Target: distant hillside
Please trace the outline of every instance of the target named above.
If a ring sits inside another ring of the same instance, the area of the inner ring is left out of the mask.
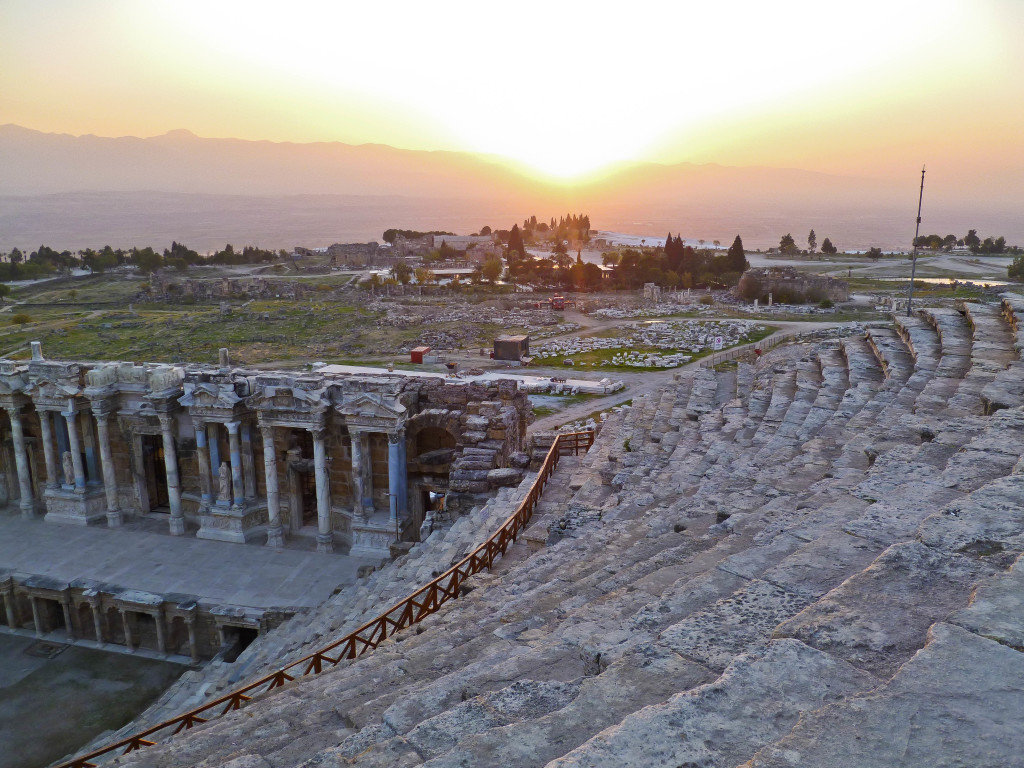
[[[307,144],[201,138],[184,130],[146,139],[49,134],[6,124],[0,132],[0,249],[35,247],[42,242],[66,249],[100,245],[166,244],[177,238],[203,250],[229,242],[281,247],[376,239],[387,226],[472,232],[485,224],[504,228],[530,214],[544,216],[587,210],[597,227],[660,236],[670,230],[696,238],[727,240],[740,233],[749,247],[768,247],[790,230],[800,243],[810,227],[846,248],[899,247],[911,242],[916,204],[916,179],[899,184],[790,169],[683,164],[627,164],[607,172],[601,179],[569,186],[542,183],[519,173],[495,158],[467,153],[411,151],[381,145]],[[964,233],[971,227],[1024,243],[1024,225],[1016,215],[1018,192],[1003,189],[995,200],[940,189],[928,192],[925,231]]]

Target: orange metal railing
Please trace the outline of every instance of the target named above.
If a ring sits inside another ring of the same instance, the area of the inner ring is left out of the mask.
[[[560,434],[556,436],[527,495],[517,508],[489,538],[447,571],[353,632],[274,672],[201,706],[144,730],[134,735],[63,763],[55,768],[92,768],[97,765],[93,760],[113,753],[127,754],[156,743],[158,736],[167,737],[237,709],[258,694],[272,690],[299,677],[316,674],[345,660],[354,659],[375,648],[387,638],[429,616],[450,600],[459,598],[462,583],[471,576],[493,566],[496,559],[506,551],[529,522],[546,483],[554,471],[562,454],[587,452],[594,442],[594,431]]]

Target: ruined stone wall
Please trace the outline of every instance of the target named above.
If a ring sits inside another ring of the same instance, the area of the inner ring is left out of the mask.
[[[809,298],[820,295],[834,301],[847,301],[849,297],[849,288],[846,282],[835,278],[802,272],[790,266],[754,268],[746,271],[740,281],[756,280],[760,283],[762,294],[772,293],[777,294],[784,292],[799,293]]]

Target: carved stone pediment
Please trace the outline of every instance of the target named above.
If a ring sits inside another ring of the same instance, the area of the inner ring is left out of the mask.
[[[226,410],[232,413],[238,405],[243,403],[243,398],[238,396],[233,383],[200,382],[195,384],[187,384],[185,394],[178,400],[182,405],[191,409],[195,408],[207,410]]]
[[[335,410],[340,414],[345,417],[345,421],[354,426],[388,427],[397,428],[406,418],[408,411],[397,399],[383,397],[374,393],[363,393],[355,396],[335,406]]]
[[[43,380],[34,380],[25,389],[25,393],[29,395],[37,406],[49,406],[63,410],[75,410],[75,402],[83,391],[80,386],[62,381]]]
[[[263,411],[287,411],[305,413],[320,413],[326,410],[328,403],[323,389],[309,390],[293,386],[283,385],[281,386],[262,386],[253,395],[246,399],[246,404],[251,408]]]

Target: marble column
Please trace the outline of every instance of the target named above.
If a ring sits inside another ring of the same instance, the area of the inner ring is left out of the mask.
[[[405,441],[402,432],[388,433],[388,458],[390,513],[390,520],[392,525],[397,525],[399,517],[401,486],[401,476],[406,468],[401,465],[401,443]]]
[[[78,432],[78,426],[75,412],[63,412],[67,424],[68,432],[69,451],[71,455],[74,478],[74,493],[84,494],[86,481],[82,458],[81,447]]]
[[[20,412],[20,408],[7,408],[10,419],[15,456],[17,474],[19,483],[20,499],[19,504],[23,517],[32,517],[34,512],[33,494],[31,484],[29,464]]]
[[[122,525],[123,518],[118,506],[118,496],[115,470],[111,450],[109,436],[109,414],[105,412],[94,412],[96,420],[102,473],[107,506],[106,515],[109,527],[117,527]]]
[[[41,431],[46,469],[46,489],[51,490],[56,489],[60,486],[59,472],[56,461],[52,430],[52,419],[50,411],[37,411],[40,421]]]
[[[69,639],[74,640],[76,635],[73,627],[70,600],[71,599],[65,598],[60,600],[65,623],[66,634]]]
[[[160,654],[166,655],[167,651],[166,644],[165,628],[162,613],[158,611],[154,616],[155,626],[157,638],[157,649]]]
[[[219,472],[220,466],[219,442],[217,429],[219,425],[215,422],[209,422],[206,427],[210,464],[213,477],[217,477]],[[216,485],[211,485],[211,495],[213,501],[220,501],[218,493],[214,489],[219,487]],[[228,503],[229,499],[224,499],[224,503]]]
[[[197,639],[196,624],[194,617],[187,623],[188,641],[192,665],[198,664],[199,660]]]
[[[399,476],[398,514],[400,519],[406,519],[408,512],[408,477],[407,450],[404,429],[401,433],[401,438],[399,442],[399,461],[401,470]]]
[[[85,456],[85,472],[87,484],[94,485],[100,483],[100,469],[97,465],[97,459],[94,433],[87,418],[82,425],[82,437],[83,449]]]
[[[45,633],[38,605],[38,599],[35,595],[30,595],[29,598],[33,616],[33,620],[36,634],[37,637],[42,637]]]
[[[268,532],[267,545],[273,547],[283,547],[283,530],[280,519],[280,498],[278,484],[278,476],[277,459],[274,438],[274,427],[265,425],[261,427],[262,433],[268,519]]]
[[[197,454],[197,461],[199,470],[201,497],[201,504],[204,510],[209,507],[212,501],[211,489],[212,485],[211,478],[210,456],[207,444],[207,437],[205,427],[201,422],[196,422],[195,427]]]
[[[244,488],[242,476],[241,453],[239,434],[240,422],[227,422],[225,426],[229,434],[229,444],[233,497],[232,502],[234,507],[243,507],[245,501]]]
[[[103,643],[104,641],[102,617],[100,607],[98,602],[94,602],[90,604],[93,618],[95,635],[97,643]]]
[[[4,598],[6,618],[8,627],[12,629],[16,628],[20,628],[20,620],[17,614],[17,609],[16,596],[13,590],[4,594]]]
[[[179,474],[174,441],[172,431],[173,417],[167,413],[158,415],[161,427],[170,512],[169,530],[172,535],[183,535],[185,531],[184,519],[181,503],[181,494]]]
[[[134,652],[134,641],[131,630],[131,625],[129,616],[129,612],[125,609],[120,609],[121,614],[126,647],[130,652]]]
[[[317,502],[318,522],[317,551],[324,553],[333,552],[333,537],[331,519],[329,477],[326,457],[325,430],[320,428],[311,431],[313,437],[315,478]]]
[[[364,509],[364,466],[362,444],[362,432],[350,429],[352,477],[352,494],[354,515],[364,521],[368,519],[370,512]]]
[[[244,488],[245,499],[254,500],[257,494],[256,475],[255,468],[251,426],[249,422],[242,422],[240,431],[241,441]]]

